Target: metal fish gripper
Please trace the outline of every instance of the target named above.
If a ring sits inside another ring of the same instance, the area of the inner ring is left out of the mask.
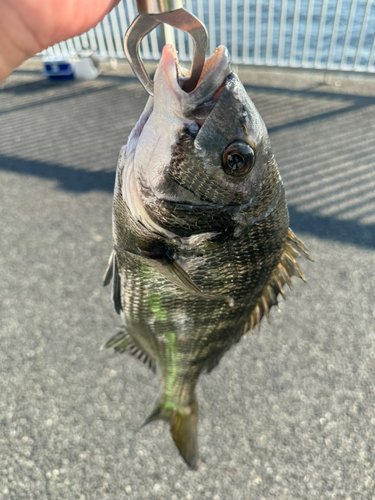
[[[139,47],[142,39],[160,24],[167,24],[188,33],[192,38],[194,47],[193,58],[190,74],[183,82],[183,91],[190,92],[196,87],[204,65],[208,42],[207,30],[200,20],[183,8],[183,0],[137,0],[137,6],[139,14],[128,28],[124,38],[124,50],[127,58],[135,74],[146,91],[153,97],[153,84],[142,62],[139,51]]]

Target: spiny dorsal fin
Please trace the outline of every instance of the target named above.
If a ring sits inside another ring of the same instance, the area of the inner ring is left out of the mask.
[[[286,283],[292,290],[292,284],[291,277],[298,276],[304,281],[306,281],[301,269],[296,260],[301,255],[311,261],[313,261],[309,255],[306,247],[294,234],[289,228],[288,231],[284,249],[281,255],[279,263],[272,274],[270,279],[257,303],[252,311],[244,329],[244,333],[250,330],[253,334],[255,325],[260,331],[260,324],[264,315],[269,321],[269,311],[274,305],[278,306],[278,295],[281,294],[285,301],[286,299],[283,288]]]
[[[156,366],[155,362],[148,353],[147,353],[141,348],[136,344],[127,331],[123,328],[118,328],[116,333],[110,340],[105,343],[103,347],[108,348],[113,347],[116,352],[122,353],[127,351],[133,356],[140,360],[144,364],[150,368],[156,374]]]

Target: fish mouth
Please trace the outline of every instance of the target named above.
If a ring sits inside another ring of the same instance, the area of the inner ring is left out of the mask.
[[[206,59],[198,82],[193,91],[187,93],[183,89],[183,85],[187,78],[186,73],[180,66],[176,51],[173,45],[165,45],[154,78],[154,97],[149,100],[144,111],[129,137],[128,153],[135,150],[140,136],[151,114],[157,108],[161,114],[168,114],[189,127],[189,122],[197,125],[197,131],[201,128],[223,92],[227,76],[232,72],[230,54],[225,46],[220,45],[211,56]]]
[[[167,93],[171,92],[178,98],[180,105],[180,113],[185,118],[189,120],[193,120],[201,127],[218,100],[224,88],[227,76],[232,72],[229,53],[225,46],[219,46],[215,51],[205,62],[198,83],[192,92],[185,92],[183,89],[184,82],[187,78],[185,71],[181,69],[175,48],[171,45],[166,45],[163,49],[162,56],[158,66],[154,81],[155,91],[155,99],[158,99],[159,90],[163,93],[164,98]]]

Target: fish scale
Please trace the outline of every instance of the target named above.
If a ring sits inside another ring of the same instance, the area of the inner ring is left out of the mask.
[[[162,419],[169,421],[173,440],[189,467],[196,468],[198,459],[197,427],[198,407],[195,392],[200,373],[212,370],[232,345],[255,327],[277,302],[285,284],[291,285],[291,276],[304,277],[295,259],[300,255],[309,258],[305,247],[289,228],[289,219],[284,190],[264,123],[235,73],[231,72],[227,50],[219,47],[207,62],[203,79],[207,94],[194,91],[187,94],[179,87],[174,53],[167,46],[155,75],[154,98],[148,101],[145,112],[129,137],[127,147],[121,150],[117,171],[113,205],[113,225],[114,247],[105,278],[106,285],[113,277],[112,297],[125,325],[106,345],[122,352],[127,350],[152,368],[158,367],[161,380],[162,393],[146,422]],[[208,110],[206,118],[194,124],[194,109],[201,110],[204,104]],[[213,78],[213,71],[218,71],[223,79]]]

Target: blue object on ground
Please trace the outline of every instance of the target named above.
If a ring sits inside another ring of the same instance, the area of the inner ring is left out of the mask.
[[[44,68],[43,72],[49,79],[54,80],[59,80],[74,79],[74,68],[72,63],[67,59],[50,59],[44,61]]]

